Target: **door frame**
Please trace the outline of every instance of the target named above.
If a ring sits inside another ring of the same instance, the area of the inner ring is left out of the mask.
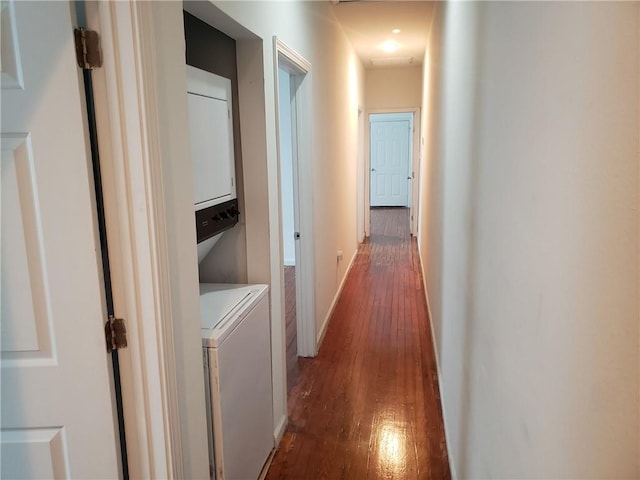
[[[128,347],[120,351],[121,378],[130,478],[183,478],[182,428],[178,406],[178,394],[173,324],[174,318],[171,300],[169,253],[161,166],[157,159],[162,147],[157,125],[161,118],[158,106],[155,102],[155,86],[148,81],[155,74],[157,49],[153,37],[154,12],[151,5],[145,2],[85,2],[88,28],[100,32],[104,68],[95,69],[93,75],[100,156],[106,160],[102,167],[107,230],[109,244],[116,316],[125,317],[128,333]]]
[[[412,130],[411,135],[412,141],[410,147],[411,151],[410,158],[410,164],[412,175],[412,180],[409,185],[410,231],[411,235],[417,235],[418,226],[419,184],[416,180],[420,178],[419,150],[420,114],[420,107],[412,108],[396,108],[374,109],[366,110],[365,140],[364,144],[365,156],[365,165],[363,182],[364,198],[364,202],[357,207],[364,212],[364,219],[365,237],[369,237],[371,232],[370,217],[371,212],[370,201],[370,180],[371,158],[370,146],[371,134],[371,127],[370,116],[373,114],[393,114],[410,113],[413,117],[411,126]]]
[[[300,238],[295,244],[296,268],[296,312],[297,350],[298,356],[311,357],[317,355],[317,345],[315,313],[313,208],[313,190],[311,156],[311,138],[309,101],[311,89],[311,64],[301,55],[277,37],[273,36],[276,130],[276,137],[278,164],[278,227],[280,231],[280,258],[283,259],[282,215],[280,146],[279,109],[279,79],[278,66],[289,71],[292,85],[296,91],[292,103],[292,156],[294,184],[294,215]],[[281,303],[284,311],[284,269],[280,260]]]
[[[365,222],[365,191],[364,187],[366,164],[366,151],[365,141],[367,128],[366,123],[367,116],[363,108],[359,105],[358,110],[358,119],[357,166],[356,172],[357,178],[356,201],[356,236],[358,244],[363,243],[366,237]]]

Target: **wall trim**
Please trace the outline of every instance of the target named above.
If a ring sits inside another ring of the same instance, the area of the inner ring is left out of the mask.
[[[450,438],[446,412],[443,399],[442,374],[437,347],[435,340],[435,334],[433,324],[433,318],[430,306],[429,297],[427,289],[425,270],[422,252],[418,246],[418,256],[420,261],[420,265],[424,292],[425,296],[427,311],[429,318],[429,324],[436,365],[441,408],[443,416],[444,431],[447,450],[448,459],[452,480],[457,480],[458,476],[456,470],[456,465],[452,453],[450,443],[448,439]]]
[[[304,57],[276,36],[273,37],[274,43],[274,51],[281,54],[285,57],[297,67],[301,72],[308,73],[311,71],[311,63],[307,61]]]
[[[328,311],[325,317],[320,330],[317,337],[318,351],[323,341],[330,319],[336,307],[347,279],[359,252],[359,248],[356,249],[347,267],[346,271],[338,288]]]
[[[167,240],[164,219],[166,215],[163,194],[161,165],[156,160],[161,145],[157,129],[158,111],[154,100],[155,85],[146,79],[154,77],[156,51],[153,45],[153,17],[150,5],[136,3],[86,2],[88,27],[101,33],[104,67],[93,71],[100,155],[110,160],[103,165],[104,196],[116,315],[126,319],[129,336],[127,348],[119,352],[129,470],[131,478],[183,478],[181,434],[177,394],[176,361],[173,340],[173,322]]]

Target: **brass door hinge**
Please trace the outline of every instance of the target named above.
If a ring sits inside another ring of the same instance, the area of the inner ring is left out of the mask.
[[[74,36],[76,51],[76,55],[78,66],[83,69],[94,69],[102,66],[102,56],[99,36],[96,31],[86,30],[82,28],[76,28],[74,31]]]
[[[107,351],[109,352],[127,347],[127,334],[124,319],[116,318],[112,315],[110,315],[105,325],[105,332]]]

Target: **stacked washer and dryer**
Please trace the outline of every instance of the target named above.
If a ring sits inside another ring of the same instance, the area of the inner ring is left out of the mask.
[[[274,446],[273,423],[269,298],[267,285],[209,284],[200,284],[201,328],[206,396],[211,478],[216,480],[257,479]],[[240,214],[237,203],[234,160],[231,84],[230,80],[187,65],[189,120],[191,151],[194,173],[195,209],[199,263],[206,256],[224,232],[236,225]]]

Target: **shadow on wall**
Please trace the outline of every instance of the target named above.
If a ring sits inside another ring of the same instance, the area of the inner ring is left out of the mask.
[[[442,110],[436,110],[435,133],[433,140],[441,143],[434,155],[437,159],[440,178],[431,179],[432,184],[441,181],[442,210],[436,218],[440,223],[429,227],[439,229],[441,236],[434,241],[442,247],[440,315],[440,328],[438,333],[444,379],[442,383],[459,382],[441,392],[450,415],[448,425],[452,469],[459,478],[469,478],[469,467],[472,462],[471,439],[475,401],[474,389],[476,374],[474,360],[478,333],[474,316],[477,311],[477,290],[478,246],[477,203],[479,199],[479,165],[476,160],[480,151],[478,125],[480,108],[478,90],[478,45],[475,41],[480,33],[477,11],[479,6],[467,5],[447,5],[442,23],[444,44],[439,53],[444,69],[437,69],[433,77],[440,76],[434,88],[442,90]],[[461,37],[455,33],[462,25],[467,33]],[[447,348],[456,350],[447,353]],[[436,91],[434,97],[441,94]]]

